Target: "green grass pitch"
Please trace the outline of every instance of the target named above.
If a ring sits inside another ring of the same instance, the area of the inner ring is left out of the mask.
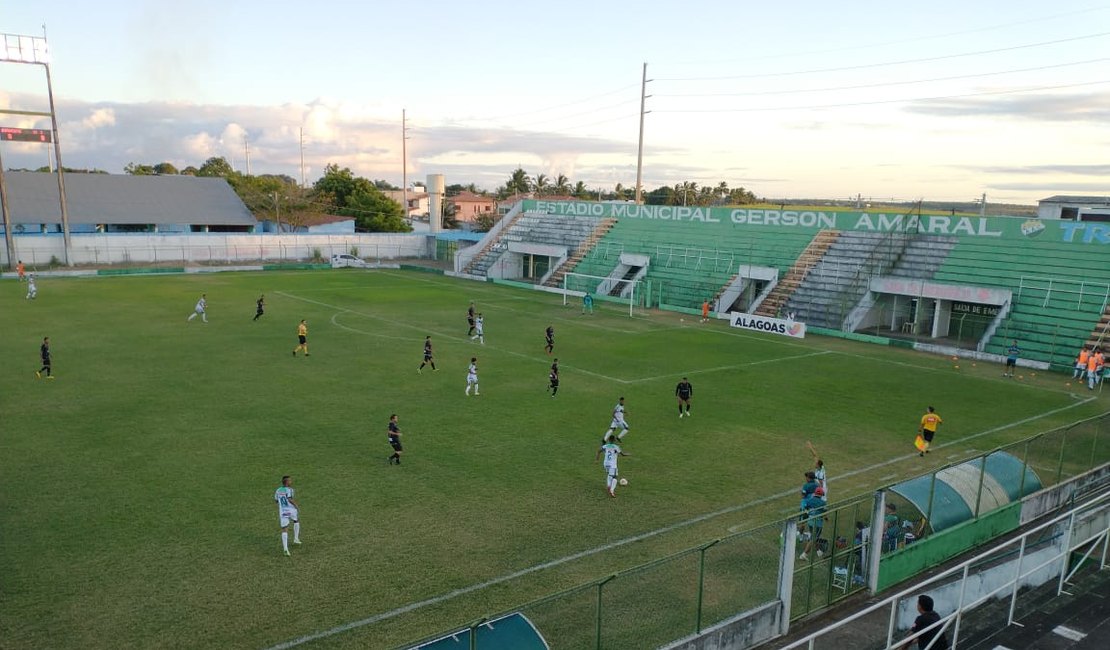
[[[827,461],[834,501],[969,453],[1106,410],[1058,374],[1003,381],[998,367],[897,350],[819,337],[798,340],[745,333],[671,313],[628,314],[621,306],[602,302],[592,317],[555,295],[413,272],[348,270],[39,280],[39,298],[29,302],[16,281],[1,282],[0,393],[0,648],[269,647],[298,637],[383,614],[492,580],[497,582],[306,644],[311,648],[395,647],[476,618],[787,514],[797,498],[778,499],[687,525],[675,524],[797,487],[811,462],[803,442],[811,439]],[[595,451],[618,396],[626,397],[630,432],[620,468],[631,484],[608,499]],[[1038,416],[1043,417],[838,481],[836,475],[909,454],[917,420],[929,403],[944,417],[939,444]],[[301,510],[303,545],[282,557],[273,493],[282,474],[292,474]],[[543,329],[554,324],[562,384],[557,398],[548,397]],[[402,466],[387,466],[386,422],[397,412],[406,449]],[[673,387],[685,373],[695,387],[693,418],[678,419]],[[466,339],[465,309],[472,299],[486,318],[486,346]],[[40,341],[50,335],[57,381],[35,380]],[[432,335],[439,371],[417,373],[424,335]],[[481,397],[463,395],[469,357],[479,357]],[[291,356],[301,318],[308,320],[311,357]],[[209,296],[208,324],[185,321],[202,291]],[[583,552],[666,526],[669,531],[599,553]],[[266,293],[267,314],[252,323],[257,294]],[[577,554],[582,557],[538,570],[526,569]]]

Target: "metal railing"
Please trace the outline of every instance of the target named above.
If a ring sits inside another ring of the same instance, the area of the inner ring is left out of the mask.
[[[799,530],[794,516],[711,540],[639,566],[622,570],[558,593],[481,618],[488,621],[518,611],[528,616],[553,647],[595,648],[655,647],[702,631],[711,626],[757,608],[780,602],[780,596],[788,595],[790,621],[806,616],[870,586],[877,577],[871,570],[886,554],[896,552],[905,541],[883,549],[882,523],[874,521],[877,494],[865,494],[831,505],[823,516],[821,535],[815,537],[809,523]],[[936,475],[957,464],[979,461],[983,469],[989,456],[1005,451],[1021,459],[1023,478],[1028,468],[1037,471],[1042,486],[1049,487],[1110,462],[1110,412],[1034,435],[1023,440],[957,461],[922,476]],[[991,513],[980,493],[973,508],[975,518]],[[798,506],[798,496],[780,497],[781,504],[793,513]],[[933,516],[931,503],[922,514],[927,523]],[[920,540],[929,537],[930,530],[925,524]],[[805,560],[798,559],[809,543],[810,549]],[[427,637],[425,641],[445,636],[443,632]],[[834,475],[830,484],[835,493],[837,483]],[[787,553],[784,544],[797,544]]]
[[[1064,299],[1075,300],[1076,310],[1082,310],[1086,299],[1092,310],[1096,305],[1098,311],[1105,311],[1107,305],[1110,300],[1110,284],[1097,282],[1082,281],[1060,278],[1029,276],[1022,275],[1019,280],[1019,286],[1017,292],[1018,297],[1040,296],[1037,292],[1044,291],[1044,296],[1041,307],[1046,309],[1054,293],[1061,294]]]
[[[1110,492],[1103,493],[1020,535],[841,620],[784,646],[782,650],[797,648],[844,647],[844,639],[833,640],[833,636],[852,628],[854,646],[868,645],[880,639],[860,640],[858,630],[867,629],[866,621],[874,624],[877,614],[887,619],[884,649],[896,648],[927,634],[950,634],[953,648],[958,648],[961,627],[969,613],[993,599],[1009,597],[1007,625],[1014,623],[1022,587],[1043,579],[1045,572],[1057,577],[1056,594],[1062,593],[1063,587],[1093,554],[1099,556],[1098,569],[1106,569],[1110,543]],[[953,602],[934,597],[938,613],[945,612],[937,622],[911,635],[895,639],[898,630],[907,628],[913,617],[912,603],[918,595],[930,590],[958,597]],[[1082,558],[1071,567],[1072,553],[1083,551]],[[994,584],[993,589],[980,584]]]

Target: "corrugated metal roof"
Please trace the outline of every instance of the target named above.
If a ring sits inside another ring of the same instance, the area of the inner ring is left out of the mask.
[[[224,179],[181,175],[145,176],[73,173],[64,175],[70,224],[177,224],[255,226],[258,222]],[[57,181],[55,174],[35,172],[4,172],[12,224],[56,224],[61,223]]]
[[[934,482],[933,475],[928,474],[894,485],[891,490],[911,503],[924,515],[930,510],[930,491],[932,491],[930,526],[935,533],[974,517],[976,499],[980,500],[979,512],[986,512],[1011,502],[1018,501],[1024,496],[1040,490],[1042,485],[1036,473],[1008,452],[997,451],[987,456],[984,470],[984,461],[981,457],[938,471]]]
[[[1103,205],[1110,205],[1110,197],[1102,196],[1057,195],[1040,200],[1039,203],[1072,203],[1092,205],[1092,204]]]

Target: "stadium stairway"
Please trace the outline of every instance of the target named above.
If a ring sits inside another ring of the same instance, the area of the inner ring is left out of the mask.
[[[971,612],[961,632],[959,646],[960,650],[983,650],[1039,648],[1057,650],[1073,650],[1102,649],[1110,647],[1110,574],[1096,571],[1068,584],[1066,592],[1057,596],[1055,581],[1024,593],[1019,600],[1019,625],[997,627],[1007,619],[1010,598],[995,600]]]
[[[1106,348],[1106,343],[1108,335],[1110,335],[1110,304],[1108,304],[1101,317],[1098,323],[1092,331],[1086,342],[1086,347],[1101,347]]]
[[[507,245],[502,240],[505,233],[514,228],[521,218],[528,213],[521,211],[515,215],[509,223],[504,225],[499,236],[489,241],[478,254],[473,257],[468,265],[462,269],[464,273],[475,275],[484,275],[502,253],[507,249]]]
[[[789,298],[805,279],[808,274],[821,259],[840,235],[840,230],[821,230],[814,237],[768,296],[760,304],[754,314],[767,317],[777,317]]]
[[[647,219],[618,219],[609,232],[571,269],[574,273],[606,277],[619,266],[621,253],[645,254],[651,259],[644,279],[651,289],[650,303],[697,310],[704,301],[719,293],[743,265],[774,267],[783,273],[791,266],[813,238],[812,233],[786,227],[766,226],[758,227],[679,230],[674,223]]]
[[[560,287],[566,274],[580,262],[587,254],[616,224],[617,219],[605,218],[599,221],[590,233],[581,241],[567,260],[554,271],[544,283],[545,286],[554,287]]]
[[[499,236],[487,244],[483,250],[471,260],[470,264],[464,268],[464,272],[476,275],[484,275],[508,249],[511,242],[522,242],[557,246],[576,251],[597,230],[600,219],[596,217],[571,215],[555,215],[542,212],[521,212],[508,224],[502,230]]]
[[[909,278],[920,280],[932,280],[939,269],[957,242],[959,238],[947,236],[919,235],[911,238],[896,265],[886,273],[891,276]]]
[[[895,267],[903,252],[908,246],[909,237],[901,233],[879,233],[854,231],[841,234],[786,302],[786,309],[795,314],[795,318],[812,326],[839,329],[850,311],[868,291],[869,279]]]

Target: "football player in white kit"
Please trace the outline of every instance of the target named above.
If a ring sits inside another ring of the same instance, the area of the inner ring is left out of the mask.
[[[603,437],[603,442],[608,439],[615,430],[621,430],[617,437],[618,440],[623,438],[628,432],[629,426],[625,419],[625,409],[624,402],[625,398],[621,396],[613,411],[611,423],[608,430]]]
[[[473,340],[477,339],[484,346],[484,319],[482,314],[478,313],[474,323],[474,328],[475,334],[469,338]]]
[[[472,357],[468,370],[465,393],[469,397],[471,386],[473,386],[475,396],[479,396],[478,375],[477,367],[476,363],[477,361],[476,357]]]
[[[203,322],[207,323],[206,312],[206,294],[202,294],[195,307],[195,311],[187,319],[187,321],[192,321],[197,315],[201,316]]]
[[[606,482],[609,496],[615,498],[615,490],[619,483],[617,461],[619,456],[629,456],[619,448],[617,436],[609,435],[604,444],[600,447],[595,456],[595,461],[604,455],[603,466],[606,472],[607,477]]]
[[[299,525],[298,511],[299,507],[294,498],[294,491],[291,485],[291,476],[287,475],[282,477],[282,485],[275,491],[274,500],[278,503],[282,545],[285,556],[290,556],[288,537],[288,527],[291,520],[293,524],[294,539],[293,543],[298,545],[302,543],[299,539],[300,523]]]
[[[37,296],[37,291],[35,279],[33,272],[27,276],[28,287],[26,297],[26,299],[35,299]]]

